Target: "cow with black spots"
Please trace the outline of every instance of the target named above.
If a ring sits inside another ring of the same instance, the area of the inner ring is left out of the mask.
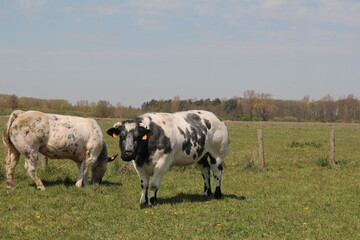
[[[168,169],[172,166],[184,166],[196,163],[197,168],[201,171],[204,181],[204,194],[208,196],[212,194],[210,183],[210,169],[212,170],[216,184],[214,198],[218,199],[222,198],[221,186],[222,174],[223,169],[222,164],[225,157],[228,152],[229,140],[227,128],[224,122],[211,112],[198,110],[171,113],[148,113],[134,119],[115,123],[114,126],[106,132],[113,137],[120,137],[119,144],[121,152],[121,158],[125,161],[133,161],[133,164],[139,176],[142,189],[140,204],[144,204],[153,205],[157,203],[157,192],[160,186],[161,181]],[[148,190],[150,187],[150,198],[148,198]]]

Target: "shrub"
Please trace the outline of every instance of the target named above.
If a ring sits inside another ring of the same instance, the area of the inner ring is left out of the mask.
[[[249,156],[250,155],[245,155],[244,158],[245,159],[245,163],[243,169],[255,169],[256,167],[256,165],[254,159]]]
[[[329,163],[328,156],[322,156],[324,157],[319,157],[316,162],[316,165],[323,167],[328,167],[329,165]]]
[[[299,142],[294,140],[294,141],[290,142],[292,143],[287,144],[287,147],[292,148],[301,148],[308,147],[319,148],[323,145],[321,143],[317,142]]]

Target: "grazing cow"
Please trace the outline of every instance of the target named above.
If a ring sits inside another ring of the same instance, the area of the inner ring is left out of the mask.
[[[107,169],[107,165],[108,161],[114,160],[116,156],[110,157],[107,156],[107,148],[100,128],[95,120],[77,117],[50,114],[34,111],[30,111],[24,112],[20,110],[16,110],[11,114],[5,130],[4,129],[3,141],[8,150],[6,164],[7,188],[12,189],[14,186],[14,171],[19,159],[21,152],[25,157],[25,168],[28,174],[35,183],[38,189],[44,190],[45,188],[41,180],[37,177],[36,168],[39,152],[46,157],[61,159],[66,158],[71,159],[76,162],[80,172],[76,184],[77,187],[89,185],[87,176],[90,169],[92,172],[92,181],[100,183]]]
[[[140,178],[142,192],[140,204],[148,203],[148,205],[154,205],[157,201],[156,195],[162,179],[169,167],[174,165],[183,166],[195,163],[197,167],[202,173],[204,181],[204,194],[208,196],[212,194],[210,184],[210,167],[213,173],[216,183],[216,187],[214,197],[219,200],[222,196],[221,189],[222,169],[223,171],[222,162],[228,151],[228,147],[229,141],[227,128],[224,122],[222,121],[211,112],[194,110],[190,111],[171,113],[149,113],[138,117],[134,120],[130,120],[117,123],[106,132],[113,137],[120,136],[119,146],[121,151],[121,158],[125,161],[133,161],[134,166]],[[151,191],[149,202],[147,195],[148,188],[149,186]],[[207,159],[210,158],[210,165]]]

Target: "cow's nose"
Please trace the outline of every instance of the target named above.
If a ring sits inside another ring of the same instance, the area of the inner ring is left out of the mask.
[[[121,153],[123,154],[122,155],[121,158],[125,161],[129,161],[133,160],[134,156],[134,152],[132,151],[125,151]]]
[[[123,155],[128,157],[133,155],[133,151],[129,150],[127,150],[123,153],[125,154]]]

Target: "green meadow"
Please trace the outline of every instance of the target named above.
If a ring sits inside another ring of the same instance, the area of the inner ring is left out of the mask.
[[[227,122],[230,136],[230,150],[224,165],[222,188],[224,195],[224,199],[218,200],[202,196],[203,182],[201,174],[194,165],[183,168],[174,167],[166,173],[158,192],[159,204],[151,208],[140,208],[139,203],[141,190],[138,178],[130,163],[126,163],[118,159],[111,163],[101,185],[93,185],[79,189],[75,187],[78,167],[70,160],[49,160],[49,165],[44,171],[38,163],[38,173],[47,190],[39,192],[24,170],[23,156],[15,171],[15,190],[6,190],[4,163],[0,168],[0,239],[207,239],[360,239],[360,124],[350,124],[245,122]],[[262,170],[257,166],[258,156],[257,129],[263,129],[264,139],[266,169]],[[333,168],[328,166],[327,161],[329,154],[329,137],[331,128],[335,130],[337,167]],[[106,135],[106,140],[110,154],[119,153],[118,141]],[[118,119],[97,119],[104,133]],[[0,159],[5,160],[6,150],[1,143],[0,150]],[[0,118],[1,129],[5,126],[7,118]]]

